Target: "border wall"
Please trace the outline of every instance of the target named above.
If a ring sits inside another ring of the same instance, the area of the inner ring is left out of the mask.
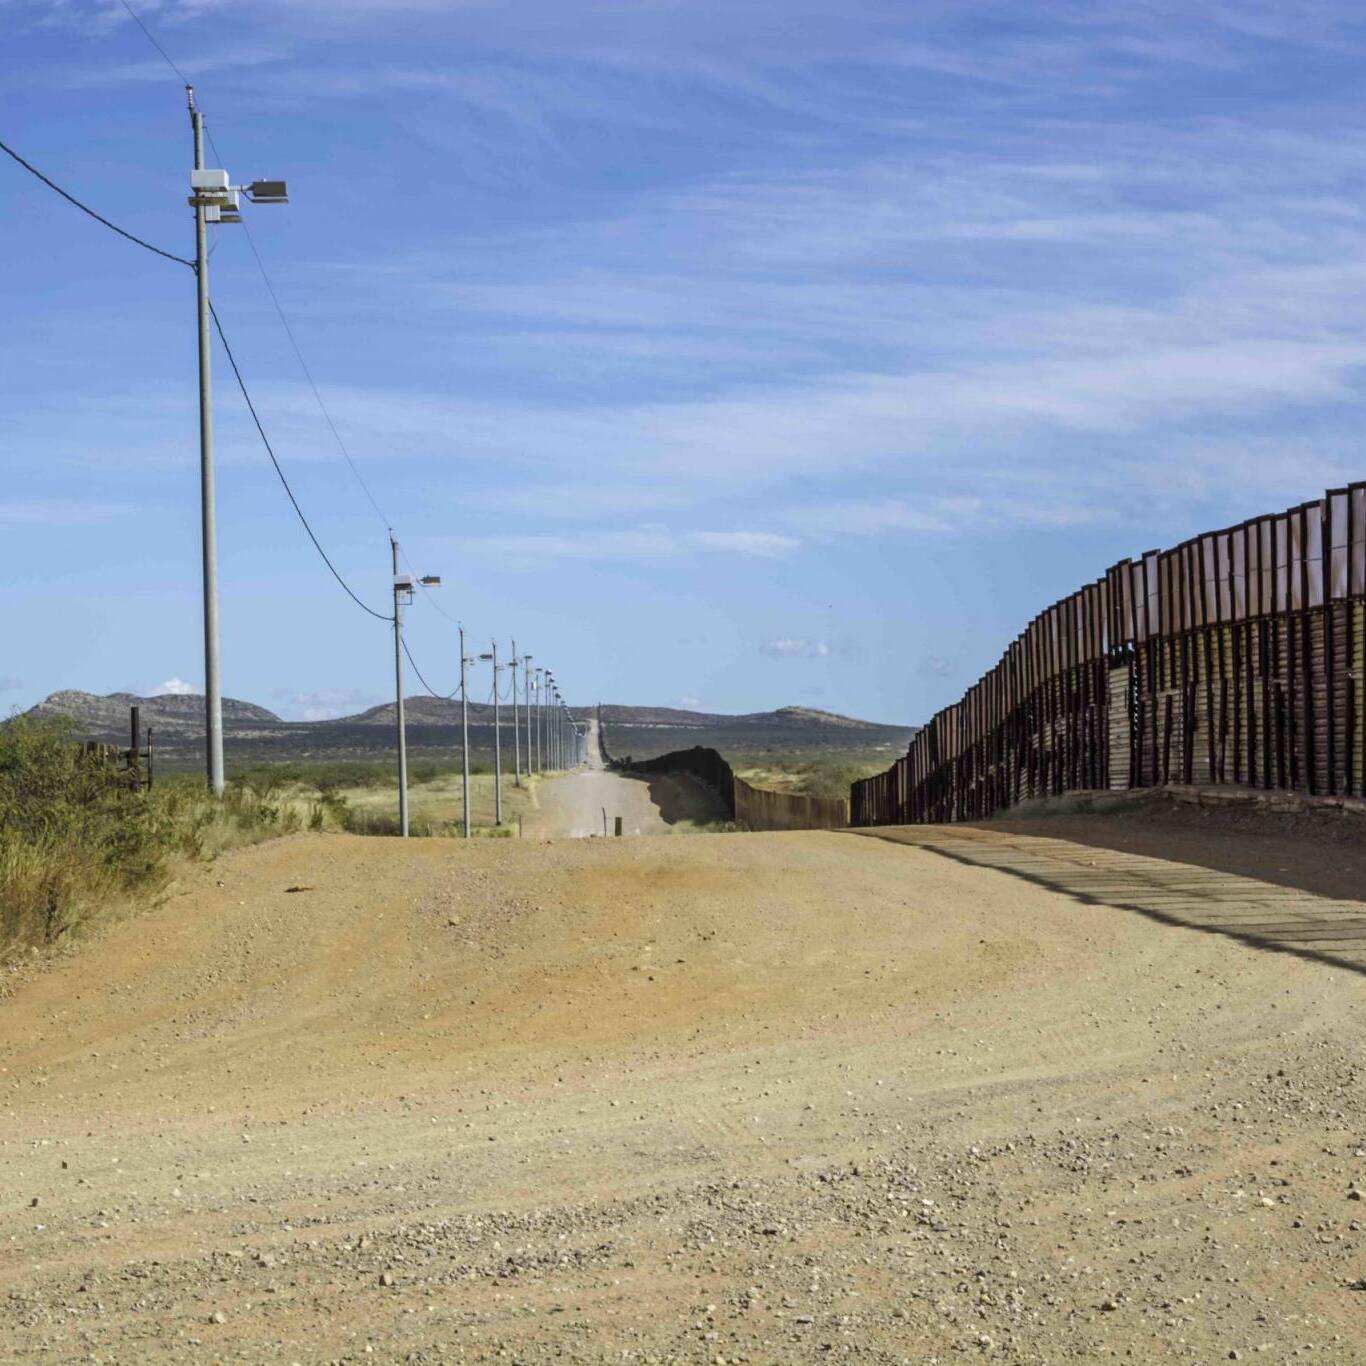
[[[1118,563],[1099,579],[1038,614],[996,665],[956,703],[936,713],[890,770],[852,785],[851,813],[854,826],[982,819],[1027,799],[1083,790],[1222,784],[1324,795],[1366,795],[1366,689],[1363,685],[1366,587],[1366,483],[1355,483],[1316,500]]]
[[[717,750],[699,746],[641,761],[634,761],[628,757],[611,763],[622,771],[653,774],[687,772],[717,790],[731,819],[753,830],[793,830],[846,828],[849,823],[849,804],[844,798],[821,798],[757,788],[735,775],[729,764]]]

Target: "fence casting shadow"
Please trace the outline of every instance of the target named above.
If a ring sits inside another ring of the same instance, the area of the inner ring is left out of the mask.
[[[1016,836],[964,827],[918,826],[856,829],[849,833],[928,850],[966,866],[990,868],[1064,895],[1080,903],[1134,912],[1158,923],[1222,935],[1257,949],[1287,954],[1366,975],[1366,904],[1353,900],[1338,900],[1228,872],[1043,837]]]

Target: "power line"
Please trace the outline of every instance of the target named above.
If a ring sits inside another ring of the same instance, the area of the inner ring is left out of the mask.
[[[392,530],[392,523],[378,503],[368,483],[361,474],[326,405],[281,303],[250,229],[244,219],[241,224],[257,267],[283,329],[325,421],[339,450],[385,530]],[[119,0],[123,7],[135,21],[152,46],[186,85],[190,83],[127,0]],[[438,614],[454,624],[456,619],[450,616],[421,581],[404,551],[399,553],[427,599]],[[226,163],[214,140],[212,130],[206,126],[205,134],[216,159],[222,166]]]
[[[459,690],[458,688],[447,694],[439,694],[431,686],[422,674],[405,640],[402,643],[403,651],[419,680],[427,690],[429,695],[440,700],[452,700]]]
[[[215,309],[209,304],[212,318],[239,387],[267,453],[286,493],[310,539],[332,575],[352,600],[371,616],[383,621],[392,621],[394,617],[376,611],[359,598],[340,574],[319,541],[292,490],[267,436]]]
[[[393,525],[378,503],[368,483],[361,474],[324,401],[283,307],[249,227],[244,219],[241,224],[257,267],[283,329],[324,419],[339,450],[374,511],[387,531]],[[211,131],[206,127],[206,135],[211,148],[220,165],[225,165],[225,160],[217,147]]]
[[[126,0],[120,0],[121,5],[145,35],[149,42],[180,80],[187,86],[192,84],[167,53],[138,14]]]
[[[391,525],[355,463],[323,399],[274,288],[253,237],[244,219],[242,223],[250,249],[283,328],[324,419],[343,457],[382,524],[388,529]],[[215,146],[215,155],[222,159]]]
[[[114,223],[75,197],[34,166],[4,142],[0,140],[0,149],[25,169],[81,211],[124,238],[161,257],[194,269],[194,262],[157,247]]]
[[[389,530],[391,524],[356,465],[323,399],[282,306],[247,223],[243,220],[241,224],[257,266],[283,328],[324,419],[342,455],[382,524]],[[127,0],[120,0],[121,5],[135,22],[152,46],[177,76],[189,87],[190,82]],[[210,130],[206,125],[205,131],[209,144],[221,167],[226,164]]]

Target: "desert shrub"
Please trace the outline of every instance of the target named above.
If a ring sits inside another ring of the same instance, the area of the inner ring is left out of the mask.
[[[834,798],[849,798],[852,783],[869,775],[869,764],[841,758],[832,758],[812,761],[798,769],[793,790],[807,796]],[[881,771],[886,767],[886,763],[870,771]]]
[[[361,835],[396,836],[400,834],[400,820],[396,810],[379,810],[347,807],[342,814],[341,827],[348,833]],[[427,837],[443,833],[443,829],[427,817],[410,814],[409,831],[411,836]]]
[[[78,914],[92,902],[130,889],[157,875],[167,823],[161,809],[130,790],[112,761],[75,743],[68,722],[17,719],[0,728],[0,946],[10,942],[52,942],[69,928]]]
[[[296,809],[280,801],[274,784],[236,781],[219,802],[211,799],[200,781],[185,774],[150,791],[134,791],[118,762],[75,742],[70,724],[63,720],[33,720],[20,717],[0,726],[0,950],[18,944],[52,943],[106,904],[163,880],[171,857],[211,858],[225,849],[298,828],[301,819]]]

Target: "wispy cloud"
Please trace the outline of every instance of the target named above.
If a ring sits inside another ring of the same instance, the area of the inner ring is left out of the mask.
[[[780,638],[763,641],[759,647],[759,653],[771,659],[782,660],[828,658],[832,653],[831,648],[825,641],[791,638]]]
[[[558,560],[620,561],[645,563],[677,561],[704,555],[771,559],[793,552],[801,543],[795,538],[764,531],[675,530],[661,526],[645,526],[633,529],[587,529],[577,534],[522,534],[475,537],[460,542],[485,563],[520,566]]]
[[[951,660],[941,656],[931,655],[923,658],[916,664],[916,672],[923,676],[938,678],[949,677],[957,671],[957,665]]]

